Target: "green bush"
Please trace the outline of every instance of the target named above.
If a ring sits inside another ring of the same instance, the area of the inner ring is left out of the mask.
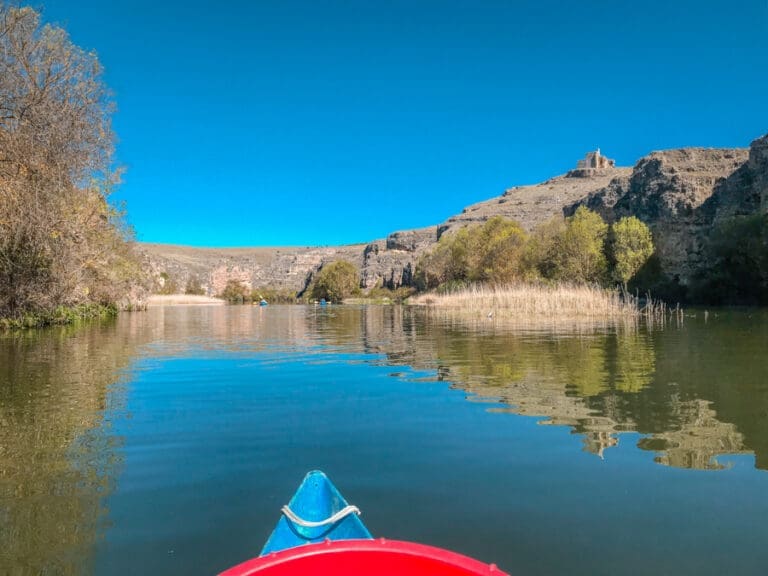
[[[241,281],[235,280],[229,280],[223,292],[218,297],[223,299],[232,304],[242,304],[251,302],[251,292]]]
[[[324,299],[333,302],[340,302],[345,298],[351,296],[359,291],[360,279],[358,270],[352,263],[344,260],[340,260],[326,264],[322,267],[313,281],[310,292],[313,298],[318,299]]]
[[[81,321],[99,318],[107,318],[117,315],[118,309],[116,305],[105,305],[89,303],[72,306],[59,306],[50,312],[26,313],[14,318],[0,318],[0,329],[11,330],[37,328],[55,325],[75,324]]]
[[[628,282],[627,290],[632,293],[652,294],[654,298],[669,303],[679,303],[688,301],[689,293],[688,287],[681,282],[678,276],[670,277],[662,268],[660,258],[653,253],[650,257]]]
[[[380,286],[377,286],[368,290],[364,297],[369,300],[375,301],[375,303],[401,303],[409,297],[414,294],[415,290],[413,287],[404,286],[394,289],[385,288]]]
[[[295,304],[297,301],[297,296],[296,292],[289,289],[280,289],[264,287],[260,287],[253,290],[251,294],[251,298],[253,302],[258,302],[265,299],[269,304]]]
[[[694,284],[694,300],[719,304],[768,304],[768,213],[734,218],[716,227],[713,231],[704,251],[704,264],[697,274]]]

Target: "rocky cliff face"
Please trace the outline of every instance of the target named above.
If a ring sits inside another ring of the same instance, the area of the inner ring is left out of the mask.
[[[190,277],[197,277],[209,294],[219,294],[229,280],[237,279],[252,287],[286,288],[301,293],[324,263],[339,259],[350,260],[361,269],[361,287],[370,288],[379,285],[390,288],[412,284],[417,259],[433,246],[444,233],[498,216],[515,219],[528,231],[557,215],[570,214],[580,205],[585,205],[610,221],[629,215],[636,216],[651,226],[663,270],[674,280],[686,285],[700,260],[704,240],[712,225],[730,217],[768,210],[768,139],[768,135],[753,141],[749,149],[719,149],[691,148],[654,152],[643,158],[632,168],[616,168],[610,163],[598,169],[578,169],[540,184],[510,188],[500,196],[470,206],[438,226],[392,233],[387,238],[367,244],[340,247],[207,249],[151,244],[141,245],[151,271],[157,279],[165,271],[183,291]]]
[[[670,278],[684,285],[689,284],[693,273],[701,263],[704,244],[712,226],[730,218],[768,210],[768,135],[754,141],[748,149],[716,149],[692,148],[655,152],[641,159],[634,168],[630,177],[613,179],[608,186],[589,195],[569,208],[569,213],[582,204],[600,213],[609,221],[633,214],[651,227],[662,268]]]
[[[653,153],[641,159],[634,168],[629,178],[614,179],[608,186],[591,194],[585,199],[574,204],[573,208],[582,204],[599,213],[610,222],[625,216],[634,215],[649,225],[653,232],[656,247],[663,269],[669,277],[685,285],[700,257],[702,246],[702,230],[711,225],[714,216],[712,198],[716,193],[721,195],[729,180],[748,161],[747,149],[718,149],[688,148]],[[732,182],[735,196],[741,195],[742,186]]]
[[[760,208],[763,213],[768,213],[768,133],[766,135],[752,142],[750,149],[748,165],[749,171],[754,177],[752,184],[754,190],[759,193],[760,201]]]

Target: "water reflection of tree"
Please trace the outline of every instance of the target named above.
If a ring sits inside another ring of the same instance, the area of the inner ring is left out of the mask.
[[[768,373],[768,359],[759,359],[754,348],[768,343],[765,321],[760,326],[761,333],[742,334],[741,344],[733,346],[737,357],[722,355],[722,339],[732,337],[733,326],[711,324],[652,333],[631,327],[605,331],[562,334],[556,331],[518,332],[488,325],[481,329],[452,322],[425,321],[414,311],[378,308],[347,312],[346,327],[360,326],[360,340],[370,345],[369,351],[386,353],[390,363],[423,368],[438,368],[438,378],[449,380],[471,394],[499,400],[501,405],[493,410],[543,417],[542,424],[566,425],[584,437],[584,449],[600,455],[617,443],[619,433],[631,431],[646,435],[639,443],[640,448],[657,452],[656,462],[672,466],[706,469],[718,469],[717,455],[755,451],[757,466],[764,469],[768,445],[766,426],[768,391],[756,375]],[[351,317],[361,318],[357,324]]]
[[[130,362],[135,343],[128,330],[120,335],[113,323],[77,328],[67,328],[11,335],[0,338],[0,565],[10,574],[80,574],[90,572],[94,548],[106,513],[103,503],[111,489],[119,463],[114,444],[104,421],[105,409],[120,411],[114,404],[120,396],[110,392],[109,386],[115,383]]]
[[[619,433],[633,431],[647,436],[639,442],[641,448],[657,452],[657,462],[668,465],[701,468],[717,468],[716,455],[754,451],[758,468],[768,468],[768,389],[763,382],[768,369],[768,358],[761,349],[768,340],[768,319],[755,323],[742,319],[697,324],[691,321],[683,330],[672,329],[650,332],[635,326],[560,326],[514,329],[491,322],[468,324],[460,319],[426,318],[421,311],[396,306],[295,308],[234,334],[229,320],[222,318],[223,326],[230,326],[228,337],[262,350],[273,330],[308,347],[385,355],[388,364],[435,370],[437,377],[480,397],[501,400],[495,410],[540,417],[543,424],[568,426],[584,437],[584,449],[600,455],[617,443]],[[730,342],[727,356],[723,354],[723,342]]]

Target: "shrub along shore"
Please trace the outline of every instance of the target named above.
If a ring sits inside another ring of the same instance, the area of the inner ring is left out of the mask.
[[[0,318],[0,328],[7,330],[12,330],[70,324],[92,319],[114,317],[118,312],[118,307],[114,305],[95,304],[91,303],[72,306],[60,306],[49,312],[29,312],[11,317]]]

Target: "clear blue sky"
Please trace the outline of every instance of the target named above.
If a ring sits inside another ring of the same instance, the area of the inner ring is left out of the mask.
[[[500,194],[511,185],[537,182],[568,170],[584,152],[597,146],[621,165],[630,165],[650,150],[684,146],[741,147],[768,130],[768,0],[523,1],[465,0],[266,0],[218,2],[155,0],[43,0],[45,19],[65,25],[75,43],[98,52],[117,102],[118,161],[128,168],[117,198],[125,201],[139,240],[209,246],[315,245],[361,242],[386,236],[391,231],[439,223],[468,204]]]

